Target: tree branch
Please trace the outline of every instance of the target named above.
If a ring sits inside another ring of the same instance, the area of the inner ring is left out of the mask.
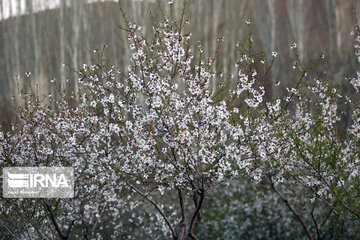
[[[310,240],[314,240],[313,236],[312,235],[310,230],[307,225],[303,219],[289,203],[287,199],[285,198],[278,192],[273,183],[266,175],[265,177],[266,179],[269,184],[274,191],[286,205],[290,211],[291,211],[301,224],[303,228],[307,235],[307,236]]]
[[[43,203],[45,204],[47,212],[48,212],[50,219],[57,232],[61,239],[66,240],[68,239],[68,236],[64,235],[66,234],[63,234],[53,213],[51,206],[43,199]]]
[[[178,239],[180,240],[184,238],[186,230],[186,214],[185,210],[184,197],[183,193],[181,189],[178,189],[179,198],[180,202],[181,212],[182,217],[181,224],[181,230]]]
[[[188,235],[186,238],[186,240],[189,238],[187,237],[192,237],[193,239],[197,239],[197,238],[194,234],[194,232],[196,229],[201,219],[201,214],[200,210],[201,210],[204,198],[204,191],[205,190],[201,189],[199,191],[200,199],[198,203],[197,200],[197,196],[194,196],[195,206],[196,204],[196,209],[193,215],[189,226],[189,230]],[[197,223],[195,223],[195,221],[197,218]],[[195,192],[195,195],[199,193]]]
[[[26,219],[32,226],[38,234],[40,237],[40,238],[45,240],[46,239],[40,231],[30,219],[25,215],[13,204],[7,199],[5,199],[6,201],[7,202],[19,213],[24,220]]]
[[[174,240],[176,240],[177,239],[175,230],[170,221],[166,216],[165,214],[157,204],[146,195],[143,193],[138,189],[130,183],[127,181],[125,181],[128,186],[139,194],[152,204],[158,211],[164,219],[168,226],[172,234]]]

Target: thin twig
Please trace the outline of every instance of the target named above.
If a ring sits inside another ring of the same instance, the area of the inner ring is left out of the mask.
[[[139,194],[143,197],[154,206],[164,219],[170,229],[171,232],[174,240],[176,240],[177,239],[175,230],[170,221],[166,216],[164,212],[162,210],[156,203],[143,193],[137,188],[127,181],[125,181],[128,186]]]
[[[286,198],[285,198],[278,192],[273,183],[266,175],[265,177],[266,179],[269,184],[274,191],[286,205],[289,209],[291,211],[301,224],[303,228],[307,235],[307,236],[310,240],[314,240],[313,236],[312,235],[310,230],[307,225],[303,219],[290,204]]]

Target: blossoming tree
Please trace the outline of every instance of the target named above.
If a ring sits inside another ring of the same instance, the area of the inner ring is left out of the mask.
[[[76,180],[75,199],[0,199],[2,227],[15,238],[65,239],[82,237],[86,239],[127,237],[131,228],[142,227],[143,231],[132,235],[147,238],[199,239],[196,233],[202,221],[204,204],[214,188],[226,182],[242,184],[248,179],[254,182],[266,181],[300,223],[309,238],[313,238],[312,229],[283,193],[279,189],[282,185],[301,186],[311,190],[310,201],[322,201],[336,215],[349,214],[359,221],[359,106],[354,104],[353,123],[345,139],[339,137],[337,124],[338,116],[336,99],[340,97],[335,88],[321,81],[308,81],[305,68],[298,64],[300,75],[298,82],[285,98],[267,99],[261,83],[269,72],[277,56],[275,51],[269,60],[264,53],[254,52],[251,34],[246,42],[238,45],[237,72],[225,76],[214,67],[216,57],[206,57],[202,46],[193,47],[185,16],[186,0],[180,18],[163,15],[163,21],[158,24],[154,23],[152,40],[141,35],[141,27],[129,21],[124,11],[125,27],[132,52],[131,63],[126,71],[117,71],[105,61],[104,51],[96,51],[99,61],[74,70],[79,74],[80,92],[69,95],[66,90],[59,90],[60,100],[50,96],[50,103],[43,103],[35,93],[24,93],[25,104],[18,115],[18,121],[10,131],[0,132],[0,163],[5,166],[74,166]],[[210,86],[212,81],[217,81],[220,87],[214,92]],[[359,80],[355,78],[352,83],[357,89]],[[13,221],[12,216],[16,216],[21,222]],[[143,212],[136,210],[145,205]],[[220,50],[222,38],[218,42]],[[169,0],[170,10],[173,3]]]

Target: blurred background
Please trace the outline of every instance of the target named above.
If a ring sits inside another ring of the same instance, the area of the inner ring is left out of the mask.
[[[254,39],[256,48],[265,50],[269,58],[274,50],[279,53],[276,66],[271,73],[270,78],[285,82],[277,91],[284,91],[287,85],[291,86],[292,63],[289,45],[297,42],[299,54],[305,64],[310,64],[325,52],[326,62],[323,74],[335,84],[341,85],[342,94],[349,91],[344,78],[354,76],[357,68],[353,45],[354,36],[350,34],[354,27],[354,11],[360,13],[360,1],[354,0],[188,0],[188,16],[191,22],[194,44],[200,40],[208,56],[214,55],[217,38],[221,36],[225,38],[223,45],[223,52],[216,64],[217,70],[226,73],[232,73],[236,61],[235,44],[247,38],[248,30],[245,20],[250,18],[253,24]],[[63,65],[64,62],[76,68],[89,63],[94,56],[93,50],[107,45],[106,55],[110,62],[118,69],[126,70],[129,60],[129,50],[126,33],[117,27],[123,24],[117,1],[75,0],[0,0],[0,121],[9,121],[14,105],[11,100],[12,96],[17,97],[16,88],[24,86],[24,80],[31,71],[30,82],[39,85],[39,94],[55,93],[51,78],[61,85],[69,78],[68,88],[77,89],[77,76]],[[151,36],[151,23],[148,10],[156,8],[158,3],[154,0],[121,0],[128,17],[143,26],[143,34]],[[182,6],[182,0],[174,0],[175,14],[180,14]],[[168,1],[159,0],[166,10]]]

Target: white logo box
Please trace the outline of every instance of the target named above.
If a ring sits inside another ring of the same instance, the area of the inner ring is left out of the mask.
[[[72,198],[74,195],[74,171],[72,167],[5,167],[3,170],[3,197],[6,198]]]

